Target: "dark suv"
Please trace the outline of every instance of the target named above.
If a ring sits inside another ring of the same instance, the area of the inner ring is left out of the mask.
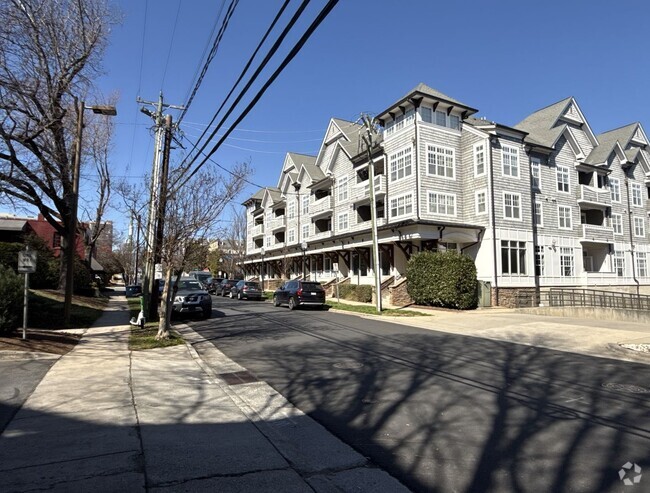
[[[275,291],[273,297],[273,303],[276,307],[286,303],[292,311],[300,306],[315,306],[323,309],[325,305],[325,292],[320,282],[310,281],[293,280],[287,282]]]
[[[217,289],[217,294],[219,294],[222,296],[230,295],[231,289],[236,285],[239,280],[225,279],[224,278],[220,285]]]

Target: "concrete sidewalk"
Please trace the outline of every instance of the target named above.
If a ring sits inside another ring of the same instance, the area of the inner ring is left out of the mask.
[[[323,492],[353,492],[394,493],[408,490],[390,475],[368,463],[366,459],[329,433],[323,427],[296,409],[266,383],[258,381],[210,344],[201,344],[201,338],[189,328],[181,328],[189,344],[162,349],[134,352],[128,350],[128,313],[124,297],[115,297],[94,326],[87,330],[77,347],[54,365],[0,436],[0,492],[21,492],[37,490],[110,492],[115,491]],[[191,343],[200,348],[200,357]]]

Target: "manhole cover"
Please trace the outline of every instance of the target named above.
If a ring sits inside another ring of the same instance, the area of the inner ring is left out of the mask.
[[[628,384],[613,383],[603,383],[602,386],[607,389],[621,392],[636,393],[634,394],[642,393],[646,393],[650,392],[650,390],[645,388],[634,385]]]
[[[365,366],[361,363],[353,361],[344,361],[336,363],[333,365],[335,368],[344,369],[357,369],[362,367]]]

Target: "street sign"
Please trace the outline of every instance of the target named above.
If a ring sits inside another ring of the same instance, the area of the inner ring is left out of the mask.
[[[37,258],[37,251],[18,251],[18,273],[30,274],[36,272]]]

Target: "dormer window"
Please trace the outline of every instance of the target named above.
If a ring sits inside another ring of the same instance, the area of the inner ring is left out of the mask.
[[[444,127],[459,130],[460,128],[460,116],[453,114],[448,114],[446,109],[438,109],[434,111],[432,107],[426,106],[421,106],[420,110],[420,115],[423,122],[435,124]]]

